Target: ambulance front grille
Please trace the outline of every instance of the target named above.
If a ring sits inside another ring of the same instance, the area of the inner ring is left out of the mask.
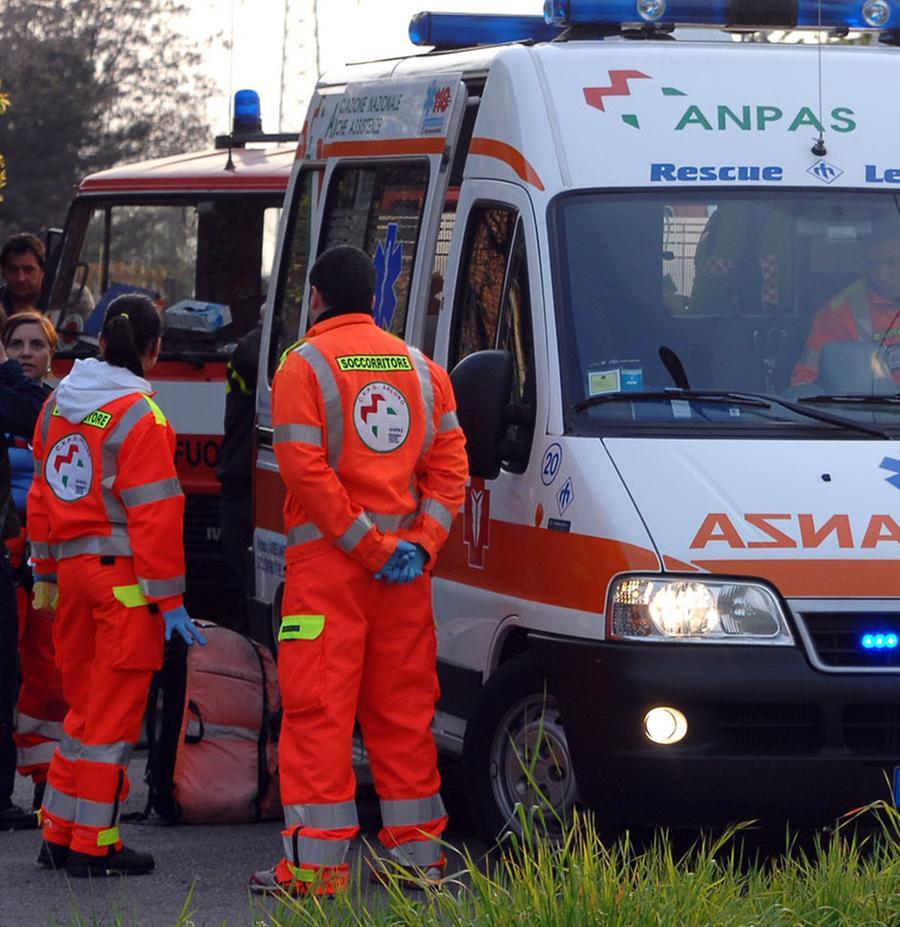
[[[863,638],[865,634],[900,635],[900,612],[805,612],[798,616],[805,630],[814,663],[822,668],[838,671],[871,670],[888,671],[900,668],[900,647],[876,649],[863,647]]]
[[[883,754],[887,753],[900,754],[900,704],[888,703],[884,704],[865,704],[846,706],[843,713],[843,725],[844,739],[848,748],[857,753]]]
[[[766,754],[780,754],[787,752],[798,754],[811,754],[820,751],[824,742],[824,732],[820,712],[808,705],[759,704],[729,705],[718,706],[714,713],[715,723],[718,730],[717,742],[730,751],[737,753]]]

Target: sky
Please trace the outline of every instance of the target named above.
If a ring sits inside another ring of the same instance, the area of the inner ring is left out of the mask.
[[[229,89],[253,88],[261,95],[264,131],[277,131],[285,0],[187,0],[192,12],[186,27],[199,41],[218,33],[221,37],[207,52],[210,72],[221,88],[221,98],[209,101],[210,121],[215,132],[226,131],[229,117]],[[348,62],[387,57],[414,52],[416,48],[408,41],[408,25],[413,14],[422,10],[464,12],[510,12],[540,14],[544,5],[541,0],[374,0],[318,0],[321,68],[326,71]],[[233,15],[235,48],[231,57],[220,45],[231,33]],[[289,0],[293,10],[312,10],[314,0]],[[297,73],[304,65],[294,58],[288,69]],[[307,97],[315,82],[308,80],[308,87],[303,95]]]

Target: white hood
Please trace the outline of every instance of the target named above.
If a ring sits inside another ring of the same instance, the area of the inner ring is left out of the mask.
[[[60,414],[72,423],[80,423],[93,411],[115,400],[134,393],[148,394],[152,392],[151,384],[145,379],[124,368],[115,366],[94,358],[76,361],[70,373],[63,378],[56,390],[56,404]]]

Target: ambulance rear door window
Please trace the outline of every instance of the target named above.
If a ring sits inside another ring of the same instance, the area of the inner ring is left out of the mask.
[[[410,288],[428,185],[428,165],[418,162],[337,167],[329,185],[320,250],[347,243],[359,247],[372,257],[376,267],[375,320],[382,328],[403,337],[409,304]]]

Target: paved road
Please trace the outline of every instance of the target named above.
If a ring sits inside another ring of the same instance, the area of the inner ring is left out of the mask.
[[[0,927],[41,927],[72,924],[107,927],[173,927],[192,888],[191,919],[195,925],[245,927],[259,923],[274,903],[250,897],[245,886],[252,870],[270,866],[280,855],[280,822],[270,822],[241,826],[189,826],[169,827],[154,819],[144,823],[124,823],[122,832],[128,844],[153,852],[158,867],[152,875],[125,879],[67,879],[63,873],[42,870],[34,864],[40,840],[37,831],[0,833]],[[362,787],[359,803],[363,836],[373,842],[378,828],[377,802],[370,789]],[[125,805],[124,813],[143,809],[147,791],[142,779],[145,754],[135,754],[130,770],[134,790]],[[467,839],[464,820],[452,824],[447,838],[455,846],[466,844],[475,852],[481,852],[479,843]],[[30,804],[30,783],[18,778],[15,799],[20,804]],[[359,840],[352,850],[354,871],[360,871],[364,848]],[[370,903],[376,903],[384,889],[367,888]]]

